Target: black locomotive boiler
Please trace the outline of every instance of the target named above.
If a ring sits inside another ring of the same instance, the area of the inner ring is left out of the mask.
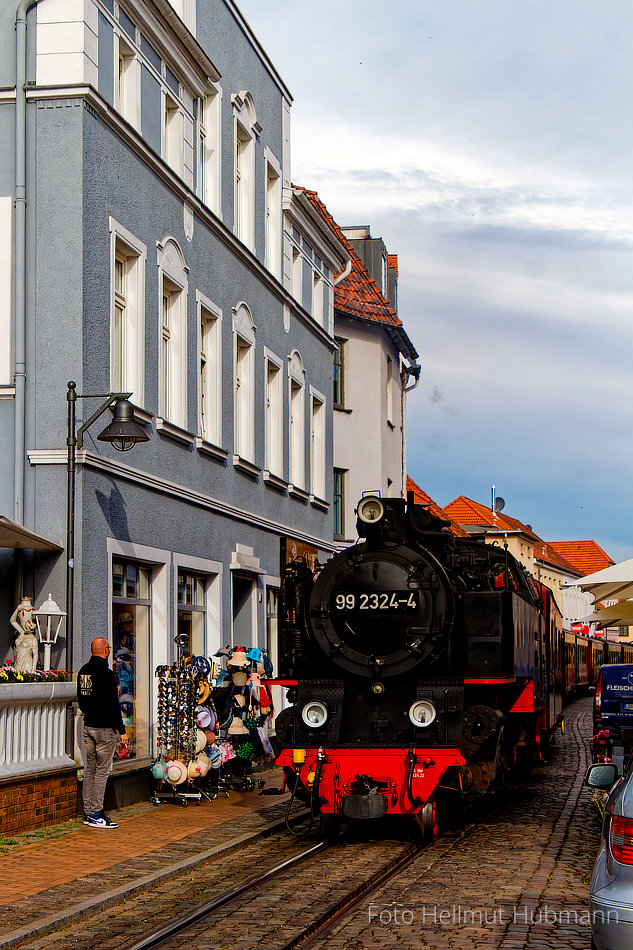
[[[449,797],[480,795],[519,760],[536,760],[562,710],[561,679],[551,663],[560,634],[560,618],[549,590],[536,582],[506,549],[453,536],[446,523],[409,497],[405,500],[365,496],[357,507],[359,542],[334,556],[314,574],[302,558],[283,567],[279,682],[287,686],[291,705],[277,716],[277,735],[281,750],[276,763],[284,767],[291,783],[325,818],[378,818],[388,814],[414,817],[427,835],[437,834],[439,792]]]

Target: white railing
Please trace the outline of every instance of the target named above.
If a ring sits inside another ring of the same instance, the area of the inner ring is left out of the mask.
[[[66,707],[76,696],[76,684],[72,682],[52,683],[25,683],[0,685],[0,779],[48,772],[75,765],[75,761],[66,754]]]

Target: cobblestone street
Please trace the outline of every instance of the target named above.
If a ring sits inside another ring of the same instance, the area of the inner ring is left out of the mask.
[[[590,699],[581,699],[567,708],[565,736],[558,734],[549,764],[501,790],[482,812],[423,849],[410,866],[358,903],[318,946],[348,950],[388,947],[476,950],[584,950],[589,947],[588,885],[599,836],[600,816],[583,784],[591,725]],[[150,852],[112,866],[107,878],[81,876],[80,870],[67,865],[69,848],[55,873],[60,883],[32,896],[5,907],[3,917],[9,931],[40,897],[52,908],[84,895],[84,909],[55,930],[28,935],[2,946],[62,950],[71,948],[119,947],[304,847],[311,838],[293,838],[284,831],[246,841],[243,832],[262,823],[262,817],[246,812],[236,823],[228,808],[247,807],[246,798],[221,805],[229,820],[156,851],[156,837],[174,821],[198,825],[205,815],[219,815],[220,801],[181,815],[169,806],[126,820],[144,823]],[[372,834],[372,840],[356,836],[336,844],[315,863],[296,866],[239,905],[230,905],[189,932],[171,940],[168,947],[279,948],[343,894],[364,879],[406,844]],[[134,885],[135,875],[150,868],[149,860],[161,871],[155,882]],[[169,873],[169,863],[189,855],[189,867]],[[108,881],[122,885],[118,897],[102,893]],[[282,803],[266,808],[266,820],[282,815]],[[212,839],[218,843],[217,853],[206,852]],[[81,835],[93,841],[88,830]],[[94,906],[85,897],[93,894]]]

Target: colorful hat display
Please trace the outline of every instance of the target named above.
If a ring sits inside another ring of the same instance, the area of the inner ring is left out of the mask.
[[[208,699],[210,694],[210,688],[209,684],[205,679],[201,679],[198,684],[197,696],[197,700],[199,704],[205,703]]]
[[[196,760],[199,768],[199,773],[201,777],[206,776],[210,767],[210,758],[205,753],[201,753]]]
[[[205,737],[207,746],[210,746],[214,744],[216,740],[216,733],[210,729],[205,729],[204,732]]]
[[[201,776],[201,771],[198,759],[190,761],[187,767],[187,773],[189,780],[195,780]]]
[[[231,654],[231,649],[228,645],[220,648],[214,655],[215,657],[230,656]]]
[[[220,747],[214,745],[214,746],[210,748],[208,753],[209,759],[210,767],[214,769],[219,769],[222,765],[225,760],[223,756],[222,751]]]
[[[261,663],[262,661],[262,652],[259,648],[253,647],[246,653],[246,657],[251,661]]]
[[[152,765],[151,770],[153,777],[159,781],[163,781],[167,779],[167,770],[165,762],[163,760],[159,759]]]
[[[247,671],[240,669],[236,669],[232,674],[232,679],[233,683],[237,686],[245,686],[248,681],[249,675]]]
[[[181,760],[171,760],[166,763],[167,775],[167,779],[171,784],[176,785],[182,784],[187,780],[188,774],[186,765]]]

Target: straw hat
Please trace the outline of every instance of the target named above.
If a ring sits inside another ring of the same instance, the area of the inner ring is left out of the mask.
[[[201,772],[200,765],[198,760],[193,760],[188,763],[187,769],[187,773],[189,780],[195,780],[201,776]]]
[[[206,754],[202,753],[198,757],[196,761],[199,769],[199,773],[201,777],[206,776],[210,767],[210,759]]]
[[[228,735],[249,735],[249,731],[240,718],[234,715],[228,729]]]
[[[250,668],[250,662],[247,658],[244,648],[236,648],[233,652],[231,656],[227,661],[227,669],[234,667]]]
[[[176,760],[171,760],[166,763],[167,774],[167,778],[170,783],[174,785],[178,785],[184,783],[187,779],[188,774],[186,765],[182,761]]]
[[[210,690],[209,683],[205,679],[201,679],[198,684],[197,699],[198,703],[201,704],[205,703],[208,699],[210,694]]]

